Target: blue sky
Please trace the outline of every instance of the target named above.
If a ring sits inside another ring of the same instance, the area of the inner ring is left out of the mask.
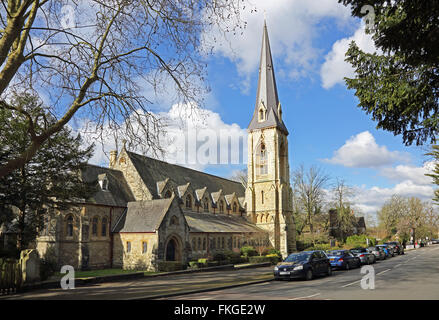
[[[212,55],[208,57],[208,80],[211,90],[202,109],[207,113],[206,125],[244,135],[253,113],[256,96],[259,58],[265,9],[280,101],[283,109],[283,119],[289,131],[289,146],[290,168],[293,170],[302,164],[307,168],[313,165],[320,166],[332,179],[341,178],[356,189],[356,195],[352,200],[360,213],[373,215],[392,194],[407,196],[417,196],[424,200],[432,199],[434,187],[424,174],[432,164],[424,155],[426,148],[404,146],[401,137],[375,128],[377,124],[357,106],[358,101],[353,92],[346,88],[342,77],[353,75],[350,66],[343,61],[348,44],[353,40],[365,51],[374,52],[375,48],[369,36],[364,33],[364,24],[358,19],[352,18],[349,10],[334,0],[278,0],[274,1],[251,0],[258,9],[257,13],[243,12],[241,17],[249,23],[243,35],[231,36],[227,39],[221,38],[215,30],[211,30],[205,35],[218,37],[218,41]],[[229,177],[234,170],[245,169],[246,164],[238,165],[202,165],[195,168],[220,176]],[[156,112],[175,120],[175,106],[164,99],[154,106]],[[98,153],[92,162],[102,164],[103,159]],[[177,136],[182,134],[177,127],[172,128]],[[112,146],[107,146],[106,154]]]

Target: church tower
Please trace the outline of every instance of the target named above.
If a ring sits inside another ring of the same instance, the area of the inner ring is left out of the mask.
[[[248,182],[246,192],[247,213],[248,219],[254,222],[261,228],[269,231],[271,245],[280,251],[284,256],[296,250],[295,239],[295,227],[292,215],[292,194],[290,183],[288,152],[288,131],[282,119],[282,107],[279,101],[266,23],[264,22],[257,94],[256,102],[253,116],[248,128]]]

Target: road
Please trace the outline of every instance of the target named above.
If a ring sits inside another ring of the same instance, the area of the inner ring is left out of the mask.
[[[309,300],[316,299],[323,300],[328,299],[333,300],[346,299],[350,300],[365,299],[401,299],[405,300],[422,299],[439,299],[439,245],[428,247],[406,252],[405,255],[397,256],[383,261],[379,261],[373,265],[375,272],[375,288],[367,290],[361,289],[361,280],[364,275],[359,268],[347,271],[342,270],[333,272],[333,276],[317,278],[310,281],[299,280],[287,281],[274,281],[241,287],[195,294],[173,297],[168,299],[203,300],[245,300],[249,299],[260,300]]]
[[[167,276],[163,277],[134,279],[117,282],[99,283],[78,287],[73,290],[51,289],[42,289],[9,296],[0,296],[0,300],[35,299],[60,299],[65,300],[78,299],[82,300],[99,299],[113,299],[117,300],[134,299],[149,299],[162,297],[171,294],[175,295],[166,299],[205,300],[274,300],[343,299],[439,299],[439,245],[437,245],[406,252],[406,254],[378,262],[373,265],[375,273],[375,290],[365,290],[361,288],[360,282],[363,275],[358,268],[347,271],[334,271],[332,276],[317,278],[310,281],[297,280],[289,281],[270,281],[257,284],[247,285],[248,282],[271,280],[273,267],[256,268],[232,271],[217,271]],[[193,291],[208,290],[238,284],[244,284],[243,286],[194,294],[182,294]]]

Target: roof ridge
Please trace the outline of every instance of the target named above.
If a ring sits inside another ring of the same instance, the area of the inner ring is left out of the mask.
[[[148,158],[149,159],[167,164],[173,166],[196,172],[202,174],[210,176],[238,184],[242,184],[240,182],[229,179],[215,175],[201,171],[197,170],[187,167],[180,165],[170,163],[163,160],[158,159],[143,155],[138,154],[130,151],[126,151],[128,155],[130,154],[144,158]]]

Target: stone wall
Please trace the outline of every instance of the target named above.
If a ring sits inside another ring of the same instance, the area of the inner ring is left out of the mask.
[[[147,270],[152,270],[155,268],[152,264],[155,260],[157,248],[158,236],[156,233],[117,233],[113,235],[113,267],[126,269]],[[128,242],[130,242],[131,249],[129,253],[127,250]],[[143,243],[146,243],[146,252],[143,252]]]

